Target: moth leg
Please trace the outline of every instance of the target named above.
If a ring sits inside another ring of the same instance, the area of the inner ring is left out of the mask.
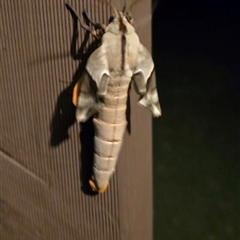
[[[95,38],[99,40],[101,38],[100,36],[96,31],[91,29],[87,24],[85,24],[79,16],[68,3],[65,4],[66,8],[70,11],[70,13],[78,19],[82,28],[83,28],[92,34]],[[92,23],[89,18],[87,14],[86,15],[86,11],[84,11],[84,13],[87,17],[88,20]]]
[[[90,181],[89,179],[89,183],[93,191],[96,192],[103,193],[107,188],[109,184],[108,181],[102,188],[98,188],[98,187],[95,181],[93,180],[95,179],[91,179]]]
[[[91,32],[91,30],[89,26],[82,22],[82,20],[73,8],[67,3],[65,4],[66,8],[70,11],[70,13],[78,19],[82,27],[88,31]]]
[[[92,30],[89,26],[84,23],[79,19],[82,29],[83,28],[92,34],[95,38],[99,40],[100,38],[99,34],[94,30]]]
[[[99,23],[93,22],[93,21],[89,16],[86,10],[84,10],[84,13],[89,22],[96,28],[94,29],[100,29],[105,32],[106,28],[107,28],[106,25],[102,24],[103,23]]]

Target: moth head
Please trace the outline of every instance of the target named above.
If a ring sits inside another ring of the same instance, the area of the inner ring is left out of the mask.
[[[119,21],[117,22],[121,21],[125,21],[125,20],[132,25],[133,25],[134,22],[132,14],[130,11],[130,9],[132,5],[133,4],[131,4],[127,6],[125,2],[123,9],[122,11],[117,11],[116,8],[111,5],[110,5],[114,13],[110,18],[109,21],[110,24],[113,21]]]
[[[130,33],[135,30],[134,29],[128,20],[127,16],[122,12],[114,10],[114,14],[110,19],[109,24],[106,30],[115,34]]]
[[[111,32],[115,34],[128,33],[135,31],[133,25],[134,21],[131,13],[130,10],[132,6],[135,1],[134,1],[130,4],[126,4],[126,0],[122,11],[118,11],[109,1],[106,1],[102,0],[110,6],[114,14],[109,18],[109,23],[107,27],[106,31]]]
[[[112,5],[110,0],[99,0],[99,1],[108,5],[109,6],[110,6],[114,13],[114,15],[109,18],[109,23],[110,23],[115,20],[120,20],[119,18],[121,14],[126,18],[127,22],[133,25],[134,22],[133,17],[131,11],[132,6],[139,0],[124,0],[124,4],[122,12],[116,10],[116,8]]]

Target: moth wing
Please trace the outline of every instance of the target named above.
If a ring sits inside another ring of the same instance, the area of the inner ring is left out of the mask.
[[[154,64],[150,53],[149,52],[143,45],[139,43],[138,54],[138,58],[136,66],[136,70],[135,73],[140,72],[142,72],[144,79],[145,84],[147,84],[147,81],[151,74],[154,68]]]
[[[109,80],[109,69],[107,60],[106,55],[106,50],[104,46],[102,45],[93,52],[89,58],[87,64],[86,69],[91,76],[94,81],[96,82],[97,90],[98,95],[105,95],[107,88]]]
[[[77,107],[76,112],[76,118],[78,122],[84,122],[86,121],[100,109],[103,105],[104,104],[100,102],[96,93],[96,88],[95,84],[88,73],[84,71],[79,81],[75,86],[73,91],[73,95],[72,99],[73,103]]]
[[[139,48],[137,66],[136,65],[136,70],[133,76],[133,80],[135,84],[136,89],[138,93],[141,97],[139,101],[139,104],[149,109],[152,113],[154,117],[157,117],[161,115],[161,110],[159,102],[157,90],[156,85],[156,79],[155,75],[154,64],[151,55],[148,51],[144,46],[140,44]]]

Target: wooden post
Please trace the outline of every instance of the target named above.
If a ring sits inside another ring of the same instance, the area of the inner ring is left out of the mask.
[[[1,220],[3,239],[40,239],[131,240],[135,239],[140,240],[152,239],[152,150],[151,113],[137,105],[138,98],[132,89],[131,94],[131,134],[126,133],[116,172],[111,181],[109,189],[103,194],[94,195],[90,194],[82,188],[84,175],[89,174],[81,171],[92,162],[83,161],[82,156],[91,156],[92,152],[91,144],[92,140],[91,123],[81,126],[76,123],[74,117],[74,107],[71,102],[71,94],[72,88],[83,68],[86,60],[85,49],[74,49],[75,44],[80,47],[86,39],[86,47],[91,52],[96,45],[91,45],[92,37],[86,38],[85,30],[80,30],[77,43],[73,42],[73,30],[76,26],[70,14],[64,6],[64,1],[48,0],[26,2],[13,0],[4,0],[1,5],[2,11],[2,42],[1,53],[2,57],[1,68],[1,143],[0,160],[1,182],[0,202]],[[150,51],[151,47],[151,1],[143,0],[135,3],[132,9],[135,20],[135,25],[141,41]],[[106,6],[96,1],[91,0],[77,1],[72,0],[68,3],[80,14],[83,9],[87,10],[94,20],[106,23],[111,10]],[[81,147],[82,138],[86,141],[84,153]],[[116,0],[112,3],[119,7],[120,3]]]

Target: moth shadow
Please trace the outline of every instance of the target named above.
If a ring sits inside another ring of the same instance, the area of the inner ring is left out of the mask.
[[[73,60],[79,61],[78,67],[72,77],[71,83],[59,94],[53,115],[50,125],[50,147],[58,147],[61,143],[69,138],[69,129],[76,121],[75,116],[75,112],[76,108],[72,102],[72,95],[75,84],[78,82],[86,66],[87,60],[93,51],[97,48],[98,44],[95,40],[88,47],[87,45],[90,35],[87,31],[84,38],[79,49],[78,50],[77,44],[79,35],[78,30],[78,21],[77,17],[73,11],[69,11],[72,17],[73,23],[73,32],[71,40],[70,53]],[[79,135],[81,144],[81,151],[79,155],[80,163],[81,188],[84,193],[90,195],[94,195],[90,187],[88,182],[92,174],[93,157],[94,147],[94,127],[91,118],[85,123],[80,123],[80,131]]]
[[[81,129],[79,135],[81,144],[80,161],[80,174],[81,180],[80,178],[81,184],[81,189],[85,194],[90,195],[97,195],[92,190],[89,184],[89,180],[90,180],[93,173],[93,167],[94,147],[94,134],[93,118],[92,118],[85,122],[86,123],[81,123]]]

